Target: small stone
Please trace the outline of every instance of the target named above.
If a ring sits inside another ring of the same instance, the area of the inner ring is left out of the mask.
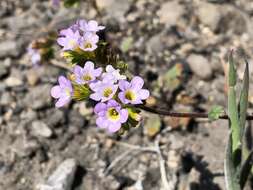
[[[0,63],[0,79],[4,78],[7,74],[8,76],[8,70],[4,64]]]
[[[43,84],[45,85],[40,85],[30,89],[30,90],[26,95],[23,101],[23,104],[27,107],[29,107],[35,109],[40,109],[50,105],[51,101],[50,91],[52,86],[48,84]]]
[[[51,127],[57,127],[58,124],[66,122],[65,121],[65,119],[63,111],[62,111],[58,109],[54,110],[53,112],[54,113],[50,112],[47,118],[46,123]]]
[[[26,74],[27,82],[28,80],[29,85],[34,86],[39,80],[39,76],[35,69],[31,68],[33,69],[28,70]]]
[[[71,190],[72,185],[77,168],[77,161],[74,159],[70,158],[61,163],[58,167],[48,179],[45,184],[42,184],[38,185],[38,189],[41,190]]]
[[[11,77],[8,77],[5,81],[5,82],[8,88],[9,87],[15,87],[19,86],[23,84],[23,82],[20,78],[9,76]]]
[[[0,100],[0,105],[6,106],[11,104],[14,100],[10,92],[5,92],[1,95]]]
[[[198,6],[197,13],[198,16],[200,21],[205,25],[207,26],[214,31],[218,29],[219,25],[219,21],[220,22],[222,17],[221,10],[220,11],[219,6],[209,3],[205,2],[201,2]]]
[[[193,54],[191,54],[187,59],[187,61],[190,67],[194,74],[195,74],[202,79],[210,79],[212,75],[212,70],[211,66],[206,58],[201,55]]]
[[[20,45],[15,41],[9,40],[11,41],[6,41],[0,42],[0,58],[3,58],[9,56],[14,57],[18,57],[20,54]]]
[[[184,14],[184,10],[185,10],[183,6],[176,1],[170,1],[161,5],[160,11],[159,9],[157,13],[160,19],[161,20],[159,21],[167,26],[171,26],[176,25],[178,21],[182,16]]]
[[[32,128],[31,132],[34,136],[38,136],[47,138],[51,137],[53,133],[52,131],[44,122],[40,121],[33,121],[32,124]]]

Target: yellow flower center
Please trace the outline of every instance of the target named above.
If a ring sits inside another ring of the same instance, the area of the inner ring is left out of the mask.
[[[130,91],[126,91],[125,96],[125,98],[131,101],[136,99],[136,96],[134,92],[133,94],[133,92],[129,90]]]
[[[110,120],[115,121],[119,119],[120,117],[120,116],[116,109],[114,108],[109,108],[107,112],[107,115]]]
[[[85,49],[90,48],[92,48],[92,44],[88,42],[84,45],[84,47]]]
[[[67,95],[67,96],[71,96],[71,93],[69,89],[67,88],[66,87],[65,92]]]
[[[70,45],[68,46],[76,46],[76,41],[72,39],[73,40],[69,40],[68,44]]]
[[[103,96],[108,98],[113,92],[114,91],[110,88],[105,88],[104,91],[103,95],[105,95]]]
[[[83,76],[83,80],[85,81],[89,81],[93,78],[88,74],[87,74]]]

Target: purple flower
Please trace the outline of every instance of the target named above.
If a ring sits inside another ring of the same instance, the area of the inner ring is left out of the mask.
[[[90,98],[96,101],[100,101],[104,102],[108,100],[112,99],[118,88],[118,85],[114,85],[114,84],[110,82],[99,81],[95,83],[91,83],[90,86],[91,90],[95,91],[94,92],[94,93],[90,95]]]
[[[100,76],[102,72],[102,68],[100,68],[94,69],[94,63],[90,61],[87,61],[84,66],[83,68],[78,65],[75,66],[73,71],[74,73],[75,82],[78,84],[85,84],[89,83],[93,81],[98,77]]]
[[[61,34],[64,34],[64,37],[61,37],[57,39],[58,44],[62,46],[64,51],[69,50],[76,50],[74,49],[78,48],[78,42],[80,38],[80,35],[78,31],[75,31],[75,32],[70,28],[66,29],[66,30],[61,32]]]
[[[118,95],[118,96],[122,103],[127,104],[129,103],[134,104],[140,104],[144,103],[141,101],[144,100],[148,98],[150,93],[149,92],[148,90],[142,88],[144,84],[144,82],[142,78],[138,76],[136,76],[131,80],[130,84],[128,81],[124,80],[120,80],[119,83],[119,87],[121,91]]]
[[[73,89],[71,83],[68,79],[63,76],[60,76],[58,79],[59,85],[54,86],[51,90],[51,96],[56,99],[58,99],[58,100],[55,105],[57,107],[61,107],[70,102],[71,101],[71,97],[73,93]]]
[[[97,116],[96,123],[99,128],[104,128],[108,130],[111,133],[117,132],[121,127],[122,123],[124,123],[127,121],[128,117],[128,112],[126,109],[122,109],[119,103],[114,100],[109,100],[107,104],[103,103],[99,103],[95,106],[94,111],[98,117]]]
[[[87,51],[94,51],[97,47],[97,45],[96,45],[99,40],[99,37],[95,34],[88,32],[90,33],[85,33],[79,40],[79,46],[82,50]]]
[[[31,58],[31,61],[34,66],[38,65],[41,61],[42,57],[41,59],[41,54],[40,54],[38,49],[35,49],[31,47],[31,44],[27,49],[28,54]]]
[[[126,78],[126,76],[125,75],[121,75],[120,72],[120,71],[118,68],[117,70],[112,67],[112,65],[107,65],[106,68],[106,72],[102,74],[103,81],[113,81],[111,82],[115,83],[119,80],[127,79]]]
[[[57,8],[60,6],[60,0],[52,0],[52,5]]]
[[[101,30],[105,29],[105,27],[103,26],[99,26],[97,22],[95,20],[91,20],[87,22],[85,20],[81,20],[79,23],[80,30],[82,30],[84,32],[90,32],[95,33]]]

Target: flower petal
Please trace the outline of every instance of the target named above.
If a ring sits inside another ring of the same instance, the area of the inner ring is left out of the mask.
[[[84,66],[84,70],[91,71],[89,70],[94,70],[94,63],[90,61],[87,61]]]
[[[119,80],[119,86],[120,90],[125,91],[130,88],[130,83],[128,81],[124,80]]]
[[[128,117],[128,111],[126,109],[122,109],[120,112],[120,121],[121,123],[125,123],[127,121]]]
[[[107,107],[110,108],[111,107],[115,107],[119,106],[119,103],[117,101],[113,100],[109,100],[107,104]]]
[[[96,105],[94,109],[94,113],[98,114],[99,112],[104,111],[105,111],[107,107],[105,103],[100,103],[96,104]]]
[[[117,123],[109,123],[108,130],[110,133],[114,133],[118,131],[121,127],[121,125],[118,121]]]
[[[96,119],[96,123],[99,128],[107,128],[109,123],[108,122],[104,117],[99,117]]]
[[[138,91],[138,97],[143,100],[147,99],[150,95],[150,92],[146,89],[142,89]]]
[[[102,98],[101,95],[99,93],[94,93],[90,95],[90,98],[96,101],[102,100],[100,99]]]
[[[118,95],[118,97],[123,104],[128,104],[129,102],[130,101],[126,99],[125,96],[125,92],[120,92]]]
[[[59,98],[59,99],[56,103],[55,105],[57,108],[62,107],[66,104],[70,102],[71,98],[69,97],[64,97],[62,98],[63,97]]]
[[[135,76],[131,81],[131,88],[132,88],[136,90],[138,90],[142,88],[144,84],[144,80],[140,77],[139,76]]]
[[[51,96],[54,98],[59,98],[61,95],[62,90],[61,89],[59,85],[55,86],[51,89]]]

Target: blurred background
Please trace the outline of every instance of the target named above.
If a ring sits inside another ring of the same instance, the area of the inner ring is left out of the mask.
[[[107,26],[103,36],[128,64],[131,72],[144,78],[147,87],[151,92],[153,100],[157,105],[166,109],[181,112],[207,112],[212,105],[226,106],[226,88],[227,54],[232,48],[236,50],[238,80],[242,79],[244,68],[244,57],[250,62],[250,76],[252,73],[253,2],[249,0],[102,0],[81,0],[79,4],[66,9],[61,2],[59,6],[53,6],[52,1],[46,0],[0,0],[0,189],[11,190],[31,190],[35,189],[48,190],[156,190],[164,189],[191,190],[225,190],[223,167],[224,152],[228,134],[228,122],[224,121],[209,122],[205,119],[173,118],[155,115],[143,111],[143,120],[140,126],[131,130],[122,136],[108,134],[104,131],[96,128],[92,111],[84,102],[74,102],[62,109],[56,109],[49,90],[56,82],[59,74],[64,74],[65,70],[56,65],[65,64],[65,60],[60,55],[60,47],[54,42],[55,57],[49,62],[45,61],[38,65],[33,66],[26,49],[33,40],[46,38],[50,33],[67,27],[78,19],[95,19],[99,24]],[[253,103],[253,90],[250,86],[250,103]]]

